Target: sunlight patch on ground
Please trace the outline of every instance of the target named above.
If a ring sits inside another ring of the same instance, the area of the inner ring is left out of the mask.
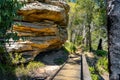
[[[91,52],[84,52],[85,55],[90,58],[94,58],[95,57],[93,53]]]

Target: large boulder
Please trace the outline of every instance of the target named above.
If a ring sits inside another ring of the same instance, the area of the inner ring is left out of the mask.
[[[67,32],[66,28],[68,23],[68,16],[69,6],[64,2],[56,1],[52,1],[46,0],[47,2],[42,3],[42,1],[40,2],[32,0],[31,2],[31,0],[25,4],[18,12],[18,15],[21,16],[22,16],[22,18],[21,20],[17,19],[15,19],[12,30],[15,33],[17,33],[17,36],[20,38],[15,43],[14,40],[10,39],[10,43],[8,44],[7,42],[6,45],[7,50],[10,54],[11,52],[13,56],[17,53],[21,54],[20,56],[24,58],[25,59],[24,62],[27,62],[34,59],[40,52],[48,51],[53,50],[60,49],[64,43],[67,39]],[[21,62],[18,58],[17,64],[18,63]]]

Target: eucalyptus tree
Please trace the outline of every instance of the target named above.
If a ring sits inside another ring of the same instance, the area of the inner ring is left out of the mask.
[[[80,45],[80,42],[82,45],[82,40],[85,40],[83,41],[86,45],[86,47],[89,47],[90,52],[91,50],[91,42],[92,44],[91,39],[91,33],[90,29],[91,31],[91,27],[90,25],[92,21],[92,16],[93,12],[94,2],[93,0],[76,0],[76,5],[75,3],[74,11],[70,17],[68,28],[68,40],[73,43],[77,45]]]
[[[91,25],[93,17],[94,1],[92,0],[78,0],[77,3],[79,5],[78,8],[80,10],[81,14],[80,14],[83,19],[83,24],[82,22],[83,26],[85,26],[86,29],[85,34],[86,32],[85,36],[86,40],[85,38],[86,41],[85,44],[86,42],[86,47],[89,47],[89,51],[91,51],[92,48],[91,43],[92,45],[91,36]]]
[[[70,15],[68,27],[68,41],[72,42],[73,43],[78,46],[81,45],[83,45],[89,49],[90,52],[92,48],[92,44],[93,46],[98,44],[98,39],[106,37],[105,32],[106,34],[106,27],[105,29],[106,21],[106,4],[104,0],[76,0],[76,2],[74,8],[72,7],[74,6],[71,7],[72,9],[70,13]],[[104,40],[103,41],[104,43]],[[97,49],[97,46],[96,47]]]
[[[106,2],[105,0],[95,0],[95,4],[93,14],[93,24],[92,37],[92,41],[94,41],[93,45],[95,46],[93,46],[94,48],[97,47],[98,40],[99,42],[101,38],[102,40],[103,38],[104,48],[106,48],[107,44],[107,27],[106,26],[107,22],[106,18],[107,18],[106,12],[107,14],[106,9],[106,5],[107,7]]]

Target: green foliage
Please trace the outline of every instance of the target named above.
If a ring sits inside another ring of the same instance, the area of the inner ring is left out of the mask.
[[[103,26],[104,25],[105,26],[107,22],[105,21],[107,21],[106,18],[107,18],[106,13],[106,4],[105,0],[100,0],[98,1],[96,0],[94,8],[94,9],[93,13],[94,11],[93,16],[93,21],[96,26]]]
[[[78,35],[77,37],[76,35],[75,45],[80,46],[83,40],[83,37]]]
[[[32,71],[44,66],[45,65],[41,62],[31,61],[33,62],[31,62],[26,65],[22,64],[18,66],[11,66],[7,64],[1,64],[0,62],[0,71],[1,75],[0,73],[0,79],[3,80],[17,80],[16,77],[22,77],[22,79],[20,80],[29,80],[29,73]]]
[[[84,47],[83,50],[85,51],[89,51],[89,47],[83,46]]]
[[[16,41],[18,39],[17,34],[12,33],[14,32],[9,32],[7,31],[13,29],[11,28],[13,23],[13,19],[16,18],[17,18],[17,10],[20,9],[20,8],[23,4],[19,2],[17,1],[19,0],[0,0],[0,39],[2,39],[2,41],[0,41],[0,46],[4,48],[2,49],[3,48],[0,48],[2,52],[1,57],[1,59],[5,59],[2,61],[6,62],[9,61],[10,63],[9,58],[10,60],[10,55],[7,53],[6,48],[5,46],[4,46],[6,42],[9,42],[9,39],[12,38]]]
[[[93,74],[95,73],[95,71],[94,67],[89,67],[90,72]]]
[[[107,55],[107,51],[101,50],[97,50],[96,53],[98,56],[106,56]]]
[[[68,3],[70,6],[70,12],[73,13],[75,12],[75,5],[77,4],[70,2]],[[70,13],[70,15],[71,15],[71,14]]]
[[[1,64],[0,62],[0,71],[1,75],[0,73],[0,79],[2,80],[6,79],[4,80],[17,80],[16,77],[22,77],[22,79],[20,80],[29,80],[28,75],[29,77],[29,72],[30,72],[37,69],[38,68],[42,67],[45,65],[41,62],[32,61],[31,63],[30,61],[30,63],[26,65],[22,64],[18,66],[12,66],[5,64]]]
[[[92,18],[93,14],[92,16],[93,12],[92,14],[94,7],[94,1],[92,0],[77,0],[77,4],[79,5],[77,9],[78,9],[78,12],[80,10],[82,12],[81,17],[83,17],[84,24],[88,25],[92,22]]]
[[[4,75],[8,73],[13,72],[14,68],[15,67],[13,67],[6,65],[0,63],[0,72]]]
[[[79,17],[77,16],[76,15],[74,22],[73,20],[74,24],[75,25],[79,25],[82,21],[83,23],[82,19],[76,17]]]
[[[0,47],[0,53],[3,53],[4,51],[3,47],[1,45]]]
[[[7,80],[15,80],[14,71],[14,69],[15,67],[7,65],[8,64],[4,64],[0,63],[0,71],[1,75],[0,73],[0,79],[2,80],[6,79]]]
[[[107,55],[103,56],[102,57],[96,56],[90,60],[88,60],[89,65],[89,69],[91,73],[92,80],[101,80],[102,76],[101,78],[101,75],[108,74],[109,74],[108,69],[108,58],[105,56]],[[92,66],[91,64],[92,62]]]
[[[96,65],[97,69],[101,75],[102,74],[105,72],[108,72],[108,61],[107,57],[101,57],[98,61]]]
[[[25,65],[21,65],[21,66],[15,68],[15,70],[14,70],[17,77],[21,77],[24,79],[22,80],[26,80],[27,77],[29,72],[24,66]],[[22,76],[23,76],[24,77],[22,77]]]
[[[7,30],[11,28],[13,21],[13,19],[16,15],[16,11],[20,8],[22,4],[20,3],[16,0],[0,0],[0,27],[1,25],[0,30],[0,37],[5,37],[6,33]]]
[[[104,45],[103,48],[106,49],[107,44],[106,46],[107,42],[107,32],[106,27],[107,21],[106,17],[107,19],[106,12],[106,1],[104,0],[95,0],[95,3],[93,13],[93,17],[92,21],[94,26],[95,26],[93,31],[92,32],[92,42],[95,42],[93,44],[93,48],[96,49],[95,45],[96,46],[98,45],[98,41],[101,37],[103,40]]]
[[[45,65],[41,62],[31,61],[33,62],[28,63],[30,64],[24,65],[23,64],[15,68],[14,72],[16,75],[16,76],[21,78],[21,80],[29,80],[30,79],[31,80],[30,76],[29,78],[29,73],[36,70],[37,69],[44,66]]]
[[[69,52],[70,52],[74,53],[76,49],[75,43],[74,45],[72,42],[67,41],[64,45],[65,49]]]
[[[89,69],[91,73],[92,80],[99,80],[99,76],[97,75],[94,67],[89,67]]]
[[[99,80],[99,76],[96,74],[91,74],[92,80]]]
[[[73,21],[72,26],[74,28],[70,28],[73,29],[70,31],[78,29],[76,27],[78,24],[80,28],[79,27],[80,32],[84,32],[84,30],[86,34],[84,35],[84,39],[85,37],[89,42],[89,37],[87,37],[89,33],[88,32],[88,26],[89,24],[91,28],[90,32],[91,30],[91,38],[92,42],[91,40],[93,47],[93,49],[96,49],[96,47],[98,44],[98,39],[103,38],[104,43],[106,44],[107,39],[106,40],[107,36],[107,32],[105,27],[107,22],[106,21],[106,4],[104,0],[98,0],[100,1],[96,0],[77,0],[75,8],[74,17],[72,19],[72,23]],[[83,36],[83,34],[81,33],[78,34],[81,36]],[[85,26],[85,28],[81,28],[84,26]],[[106,47],[108,45],[105,45],[105,46]]]
[[[17,36],[17,33],[7,33],[6,37],[5,35],[6,39],[5,37],[7,43],[9,43],[9,39],[11,38],[15,41],[19,40],[20,37]]]
[[[29,63],[26,68],[28,71],[31,71],[41,67],[46,66],[41,62],[39,62],[33,61]]]
[[[24,63],[25,61],[25,59],[23,58],[21,53],[9,53],[9,56],[7,57],[9,64],[13,64]]]

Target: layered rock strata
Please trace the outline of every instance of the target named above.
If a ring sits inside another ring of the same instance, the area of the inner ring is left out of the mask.
[[[21,19],[17,19],[16,17],[13,27],[13,32],[17,33],[17,37],[18,35],[20,39],[16,42],[14,42],[8,43],[11,45],[6,44],[7,49],[9,53],[13,53],[13,52],[17,53],[21,53],[23,58],[27,59],[25,61],[33,60],[40,52],[52,50],[61,48],[65,41],[66,41],[67,37],[67,33],[66,29],[68,22],[68,17],[69,7],[65,2],[55,1],[50,1],[42,3],[42,2],[37,1],[34,1],[27,3],[18,11],[18,15],[21,16]]]

